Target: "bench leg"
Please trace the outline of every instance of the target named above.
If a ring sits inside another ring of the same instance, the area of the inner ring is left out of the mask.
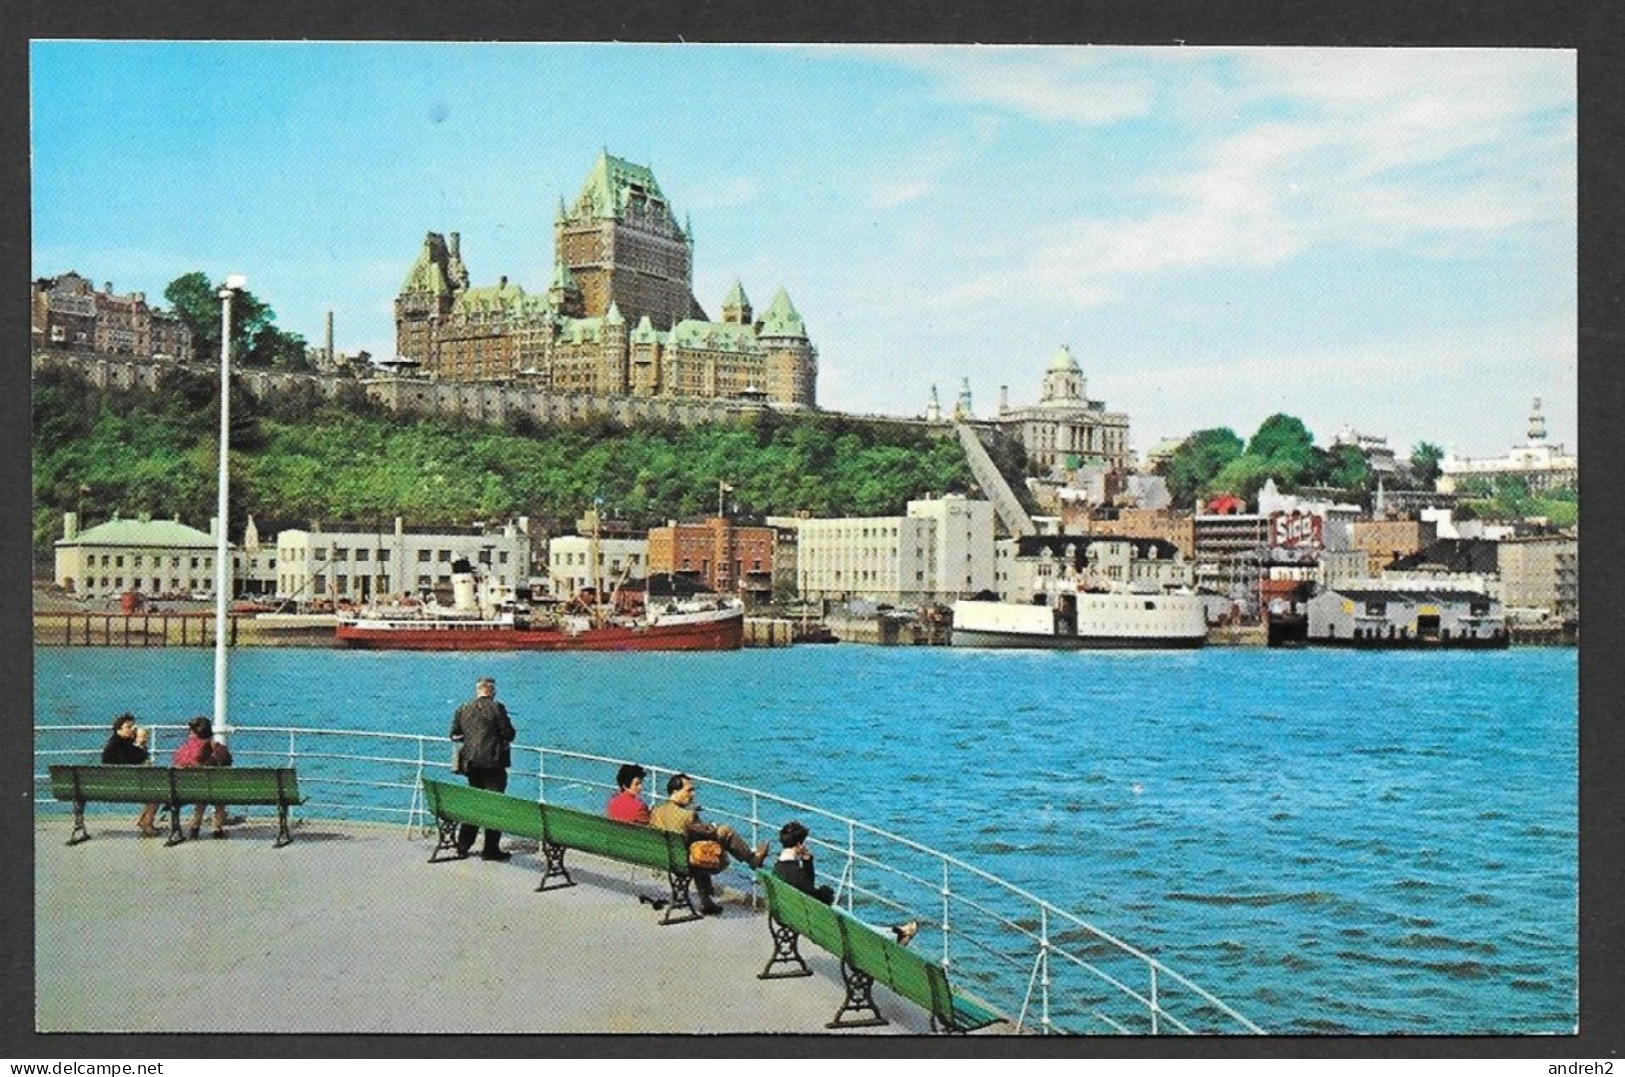
[[[799,953],[798,945],[799,935],[770,916],[768,923],[774,943],[773,955],[757,978],[761,979],[784,978],[811,976],[812,972]],[[795,965],[793,969],[775,971],[775,966]]]
[[[182,805],[178,803],[172,803],[167,805],[170,818],[170,828],[169,835],[165,842],[166,847],[177,845],[186,840],[180,822]]]
[[[456,841],[458,826],[456,822],[437,816],[435,820],[437,827],[437,843],[428,862],[433,863],[440,861],[440,852],[450,849],[454,855],[446,859],[464,859],[463,854],[457,852],[457,845]]]
[[[537,892],[568,887],[576,885],[564,865],[566,850],[564,846],[543,842],[541,848],[545,862],[544,874],[537,888]],[[549,885],[549,880],[562,876],[563,882]]]
[[[846,997],[833,1020],[826,1024],[826,1029],[882,1026],[890,1023],[881,1015],[872,997],[873,978],[853,968],[843,960],[842,971],[846,989]],[[867,1013],[868,1017],[847,1015],[859,1015]]]
[[[278,802],[278,827],[274,848],[280,848],[290,844],[292,839],[289,825],[288,806],[285,802]]]
[[[67,845],[72,846],[88,840],[90,836],[85,825],[84,817],[85,801],[74,801],[74,824]]]
[[[661,922],[662,926],[702,919],[701,915],[693,906],[690,894],[691,877],[667,871],[671,898]],[[676,914],[680,908],[686,910],[686,915],[678,917]]]

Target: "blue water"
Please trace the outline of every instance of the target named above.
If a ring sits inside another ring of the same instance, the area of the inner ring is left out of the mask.
[[[477,673],[493,672],[524,742],[690,769],[834,810],[945,850],[1012,881],[1150,952],[1272,1030],[1293,1032],[1570,1033],[1577,1024],[1577,652],[1569,648],[1433,654],[1222,649],[1186,653],[1056,654],[840,645],[708,655],[430,655],[249,648],[232,654],[230,712],[232,724],[356,728],[441,736]],[[212,707],[212,654],[197,650],[40,649],[36,653],[36,723],[98,723],[127,708],[149,721],[175,722]]]

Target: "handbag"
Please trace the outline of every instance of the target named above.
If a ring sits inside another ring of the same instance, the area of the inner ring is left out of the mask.
[[[713,840],[699,840],[688,845],[688,859],[690,868],[705,871],[721,871],[724,865],[724,850],[721,843]]]
[[[457,743],[454,747],[452,759],[452,773],[457,774],[465,774],[463,758],[463,746]]]

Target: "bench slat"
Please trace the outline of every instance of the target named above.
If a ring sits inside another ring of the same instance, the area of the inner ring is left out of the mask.
[[[688,874],[686,848],[668,832],[645,826],[613,820],[559,805],[544,804],[542,808],[546,840],[552,844],[641,866]]]
[[[544,836],[540,808],[536,803],[497,792],[425,778],[423,782],[430,809],[436,816],[456,822],[541,841]]]

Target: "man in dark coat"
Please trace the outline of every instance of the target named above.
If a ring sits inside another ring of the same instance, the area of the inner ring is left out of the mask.
[[[506,789],[511,743],[516,735],[504,705],[495,699],[496,685],[493,678],[483,677],[477,681],[475,698],[457,709],[452,720],[450,738],[460,743],[463,769],[470,786],[500,792]],[[500,849],[501,832],[486,828],[481,858],[488,860],[508,860],[512,854]],[[472,847],[477,828],[463,823],[459,828],[457,843],[458,855],[466,857]]]

